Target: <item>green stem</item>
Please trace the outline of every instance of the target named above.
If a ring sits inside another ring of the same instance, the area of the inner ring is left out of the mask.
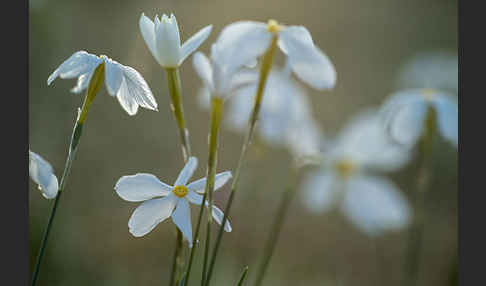
[[[420,268],[420,256],[422,247],[424,227],[425,211],[425,203],[426,193],[430,180],[429,166],[432,153],[432,147],[435,131],[436,133],[436,111],[431,107],[428,108],[425,126],[425,132],[419,142],[419,158],[416,189],[412,198],[412,202],[415,209],[415,215],[409,233],[406,255],[405,266],[405,273],[402,285],[413,286],[417,284],[418,273]]]
[[[248,266],[246,266],[243,271],[239,280],[237,284],[237,286],[242,286],[245,279],[247,275],[248,271]]]
[[[104,78],[104,63],[101,63],[95,70],[88,87],[81,111],[79,111],[77,120],[72,133],[70,145],[62,177],[60,182],[59,189],[49,216],[48,220],[34,268],[31,285],[33,286],[36,284],[45,248],[47,244],[48,238],[53,222],[61,195],[65,189],[65,185],[73,162],[82,133],[83,125],[88,113],[90,105],[96,96],[100,88]]]
[[[256,279],[255,286],[260,286],[263,280],[271,258],[278,240],[282,226],[289,208],[291,202],[296,190],[297,190],[298,173],[295,178],[295,182],[291,183],[291,186],[287,188],[283,195],[283,197],[278,208],[277,213],[268,238],[265,244],[263,252],[263,257],[260,266],[258,270]]]
[[[211,100],[211,114],[210,121],[209,144],[209,151],[205,191],[202,199],[203,205],[208,197],[208,220],[207,237],[205,245],[204,267],[207,261],[207,256],[209,252],[210,240],[210,228],[212,221],[212,217],[211,213],[213,202],[213,196],[214,184],[217,162],[217,156],[218,140],[219,128],[221,120],[223,105],[223,99],[212,95]],[[204,205],[201,206],[195,233],[193,240],[193,246],[191,250],[187,271],[186,272],[184,286],[188,283],[192,266],[194,254],[197,244],[201,221],[204,210]],[[204,278],[205,268],[203,270],[203,280]]]
[[[220,227],[218,233],[211,257],[210,264],[205,285],[208,286],[212,275],[222,237],[224,233],[224,227],[228,218],[229,214],[235,195],[237,191],[241,172],[246,156],[250,144],[253,136],[255,126],[259,113],[264,92],[265,84],[272,66],[275,52],[277,48],[278,37],[275,35],[272,40],[270,46],[263,56],[258,85],[253,109],[250,117],[247,131],[241,151],[231,188],[230,195],[224,211],[223,219]]]
[[[191,150],[189,140],[189,133],[186,127],[182,101],[182,90],[180,76],[178,68],[166,68],[169,92],[171,100],[171,109],[175,117],[179,132],[184,162],[186,162],[191,155]],[[183,263],[182,251],[183,237],[181,231],[176,227],[177,236],[176,237],[176,246],[173,258],[172,267],[169,286],[177,285],[180,278],[180,269],[182,269]]]

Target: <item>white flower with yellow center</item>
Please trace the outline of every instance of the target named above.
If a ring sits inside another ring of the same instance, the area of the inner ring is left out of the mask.
[[[204,193],[206,182],[206,178],[200,179],[191,183],[187,184],[194,172],[197,166],[197,158],[190,157],[173,186],[163,183],[155,176],[151,174],[141,173],[131,176],[124,176],[119,179],[115,186],[115,190],[120,197],[126,201],[135,202],[145,201],[140,206],[136,208],[129,220],[128,224],[130,233],[136,237],[140,237],[145,235],[151,231],[161,222],[170,217],[183,234],[192,248],[192,229],[189,202],[201,206],[203,197],[199,195]],[[214,190],[220,189],[232,176],[230,171],[226,171],[215,175],[215,179]],[[220,209],[213,205],[212,215],[216,222],[221,224],[224,214]],[[224,229],[229,233],[232,229],[228,220]],[[209,206],[206,200],[205,205]]]
[[[415,144],[425,132],[426,128],[428,114],[431,108],[434,113],[434,122],[440,134],[457,148],[458,144],[458,105],[454,95],[434,89],[408,89],[396,92],[383,104],[381,114],[391,138],[397,142],[409,146]]]
[[[179,30],[176,18],[172,13],[169,18],[165,13],[160,20],[156,14],[154,21],[152,21],[142,13],[139,22],[139,28],[147,46],[158,63],[165,68],[176,68],[180,66],[184,60],[202,44],[206,40],[210,33],[213,25],[208,25],[199,31],[182,45],[180,39]]]
[[[374,174],[378,171],[390,171],[398,169],[408,161],[410,156],[408,150],[403,149],[389,141],[379,119],[373,110],[358,116],[341,132],[336,140],[331,144],[324,154],[324,162],[321,169],[308,175],[304,182],[303,193],[304,201],[311,211],[321,212],[329,210],[336,205],[352,223],[362,231],[371,236],[378,235],[387,230],[404,228],[410,221],[411,212],[406,199],[395,184],[385,177]]]
[[[318,47],[314,45],[312,38],[308,30],[302,26],[286,26],[278,24],[275,20],[271,20],[266,23],[251,21],[239,21],[231,24],[225,27],[219,36],[216,42],[219,48],[219,57],[222,62],[231,63],[232,66],[241,66],[250,63],[265,53],[271,44],[274,35],[278,37],[278,45],[280,49],[287,57],[290,67],[297,77],[314,88],[322,90],[334,87],[336,80],[336,72],[334,67],[329,59]]]
[[[32,180],[37,184],[39,189],[44,197],[48,199],[54,199],[57,195],[59,186],[57,177],[54,173],[52,166],[43,158],[39,155],[29,150],[29,174]]]
[[[125,66],[111,59],[104,55],[98,57],[85,51],[78,51],[62,63],[49,77],[47,81],[49,86],[58,76],[63,79],[70,78],[78,78],[77,85],[71,91],[75,93],[79,93],[87,88],[94,72],[98,66],[104,65],[104,69],[102,75],[105,81],[107,91],[112,96],[116,96],[120,104],[129,115],[136,115],[139,106],[148,109],[157,111],[157,104],[148,85],[142,76],[134,69],[128,66]]]

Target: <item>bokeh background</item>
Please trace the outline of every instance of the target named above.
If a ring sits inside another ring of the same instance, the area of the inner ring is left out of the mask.
[[[380,0],[358,1],[345,0],[273,1],[252,0],[238,1],[219,0],[139,1],[87,0],[83,1],[29,0],[29,147],[52,163],[58,177],[62,172],[77,108],[81,106],[83,97],[69,92],[76,80],[57,80],[49,88],[46,83],[48,75],[75,51],[83,49],[96,54],[104,54],[139,71],[149,83],[159,105],[159,113],[141,109],[135,117],[129,117],[103,87],[91,108],[65,193],[62,197],[37,285],[163,285],[167,284],[175,238],[175,227],[168,219],[145,237],[135,238],[128,232],[127,221],[138,204],[124,201],[112,189],[120,176],[143,172],[153,173],[168,183],[174,181],[183,164],[176,124],[170,112],[166,76],[147,49],[138,28],[138,20],[142,11],[152,18],[157,13],[176,13],[183,41],[209,23],[214,25],[212,34],[200,49],[205,53],[225,25],[237,20],[247,19],[263,21],[272,18],[284,23],[305,25],[310,31],[317,45],[326,52],[336,67],[338,78],[335,90],[324,92],[308,90],[316,116],[326,135],[331,137],[354,115],[364,108],[379,105],[396,87],[396,77],[401,66],[417,53],[437,50],[457,53],[457,0]],[[292,204],[264,285],[397,285],[402,276],[406,231],[388,233],[378,239],[379,254],[372,239],[362,234],[337,212],[320,215],[309,213],[297,195]],[[286,150],[268,146],[257,138],[252,146],[242,178],[241,188],[231,214],[234,232],[225,235],[213,285],[233,285],[245,264],[250,266],[249,282],[253,281],[265,239],[282,192],[289,181],[291,158]],[[434,173],[427,199],[428,203],[421,271],[419,277],[420,285],[450,285],[454,272],[457,253],[457,151],[442,141],[436,141],[434,160]],[[201,83],[188,59],[181,68],[184,106],[194,155],[201,161],[195,177],[204,176],[207,156],[208,113],[198,106],[196,95]],[[44,199],[31,181],[29,189],[30,264],[32,270],[52,202]],[[243,139],[243,135],[222,129],[218,171],[234,170]],[[416,163],[390,175],[408,197],[413,190]],[[216,203],[222,207],[227,200],[228,186],[216,195]],[[192,277],[199,280],[196,270]],[[193,222],[197,213],[193,207]]]

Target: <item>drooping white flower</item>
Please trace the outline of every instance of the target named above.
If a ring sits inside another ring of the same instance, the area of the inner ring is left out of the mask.
[[[442,90],[457,94],[458,92],[458,57],[455,53],[444,51],[430,51],[426,52],[422,52],[415,55],[404,64],[399,71],[397,78],[397,85],[399,89],[418,88],[430,88]]]
[[[136,115],[139,106],[152,110],[158,111],[156,102],[148,85],[142,76],[134,69],[128,66],[125,66],[111,59],[104,55],[98,57],[85,51],[78,51],[62,63],[49,77],[47,81],[49,86],[58,76],[63,79],[70,78],[78,78],[77,85],[70,90],[75,93],[79,93],[88,87],[89,83],[94,71],[100,64],[104,64],[104,77],[107,91],[112,96],[116,96],[120,104],[129,115]]]
[[[38,188],[46,199],[52,199],[56,197],[58,192],[58,180],[55,174],[51,165],[43,158],[39,155],[29,150],[29,174],[32,180],[37,184],[38,184]]]
[[[410,157],[408,149],[404,149],[390,142],[375,111],[369,111],[356,117],[339,135],[328,147],[324,154],[324,162],[321,169],[312,173],[305,179],[303,197],[305,203],[313,212],[327,211],[336,206],[360,230],[371,236],[378,235],[388,230],[399,229],[407,226],[410,220],[411,212],[407,201],[395,184],[385,177],[376,175],[376,171],[389,171],[398,169],[406,163]]]
[[[458,105],[452,94],[433,89],[407,89],[393,93],[383,105],[381,112],[387,129],[392,139],[402,144],[411,146],[417,142],[425,130],[427,114],[430,107],[436,112],[435,120],[440,134],[457,148],[458,144]]]
[[[193,58],[193,66],[199,76],[202,80],[205,87],[211,96],[215,96],[224,99],[226,99],[236,91],[254,82],[258,79],[258,72],[247,68],[243,65],[234,65],[230,62],[226,61],[221,58],[221,49],[216,42],[211,47],[211,61],[202,52],[196,52]]]
[[[151,231],[161,222],[170,217],[183,234],[192,248],[192,229],[189,203],[200,205],[202,204],[202,195],[205,191],[206,177],[188,184],[188,182],[197,167],[197,158],[191,156],[180,173],[173,186],[161,182],[157,177],[151,174],[141,173],[130,176],[124,176],[119,179],[115,186],[115,190],[120,197],[127,201],[136,202],[144,201],[141,205],[135,209],[128,223],[130,233],[136,237],[140,237],[145,235]],[[220,189],[232,176],[230,171],[226,171],[215,175],[215,179],[214,190]],[[212,214],[217,223],[221,224],[224,214],[220,209],[213,205]],[[228,220],[224,229],[229,233],[232,229]],[[209,206],[206,200],[205,205]]]
[[[182,45],[180,39],[179,30],[176,18],[172,13],[169,18],[165,13],[160,20],[156,14],[154,21],[152,21],[142,13],[139,22],[139,28],[147,46],[158,63],[165,68],[175,68],[180,66],[184,60],[200,46],[207,38],[211,34],[212,25],[208,25],[199,31]]]
[[[336,80],[336,72],[334,67],[329,59],[318,47],[314,45],[312,38],[308,30],[302,26],[285,26],[277,24],[275,21],[271,20],[266,24],[261,22],[249,21],[239,21],[231,24],[225,27],[219,36],[216,42],[219,48],[219,56],[222,61],[232,66],[238,67],[251,62],[264,53],[270,45],[274,35],[278,36],[278,45],[282,52],[286,54],[290,67],[297,77],[314,88],[322,90],[334,87]]]

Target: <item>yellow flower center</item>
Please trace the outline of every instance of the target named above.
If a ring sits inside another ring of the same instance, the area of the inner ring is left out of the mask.
[[[356,170],[356,166],[352,161],[347,159],[344,159],[339,161],[335,164],[335,168],[336,168],[339,175],[343,178],[347,178]]]
[[[426,88],[422,90],[422,96],[427,100],[431,101],[435,98],[436,90],[435,90],[431,88]]]
[[[282,25],[278,24],[278,22],[276,20],[270,19],[267,24],[267,30],[272,33],[276,33],[280,32],[283,27]]]
[[[178,185],[180,186],[175,186],[173,190],[174,194],[179,197],[181,198],[185,196],[186,196],[186,195],[188,191],[188,189],[183,185]]]

